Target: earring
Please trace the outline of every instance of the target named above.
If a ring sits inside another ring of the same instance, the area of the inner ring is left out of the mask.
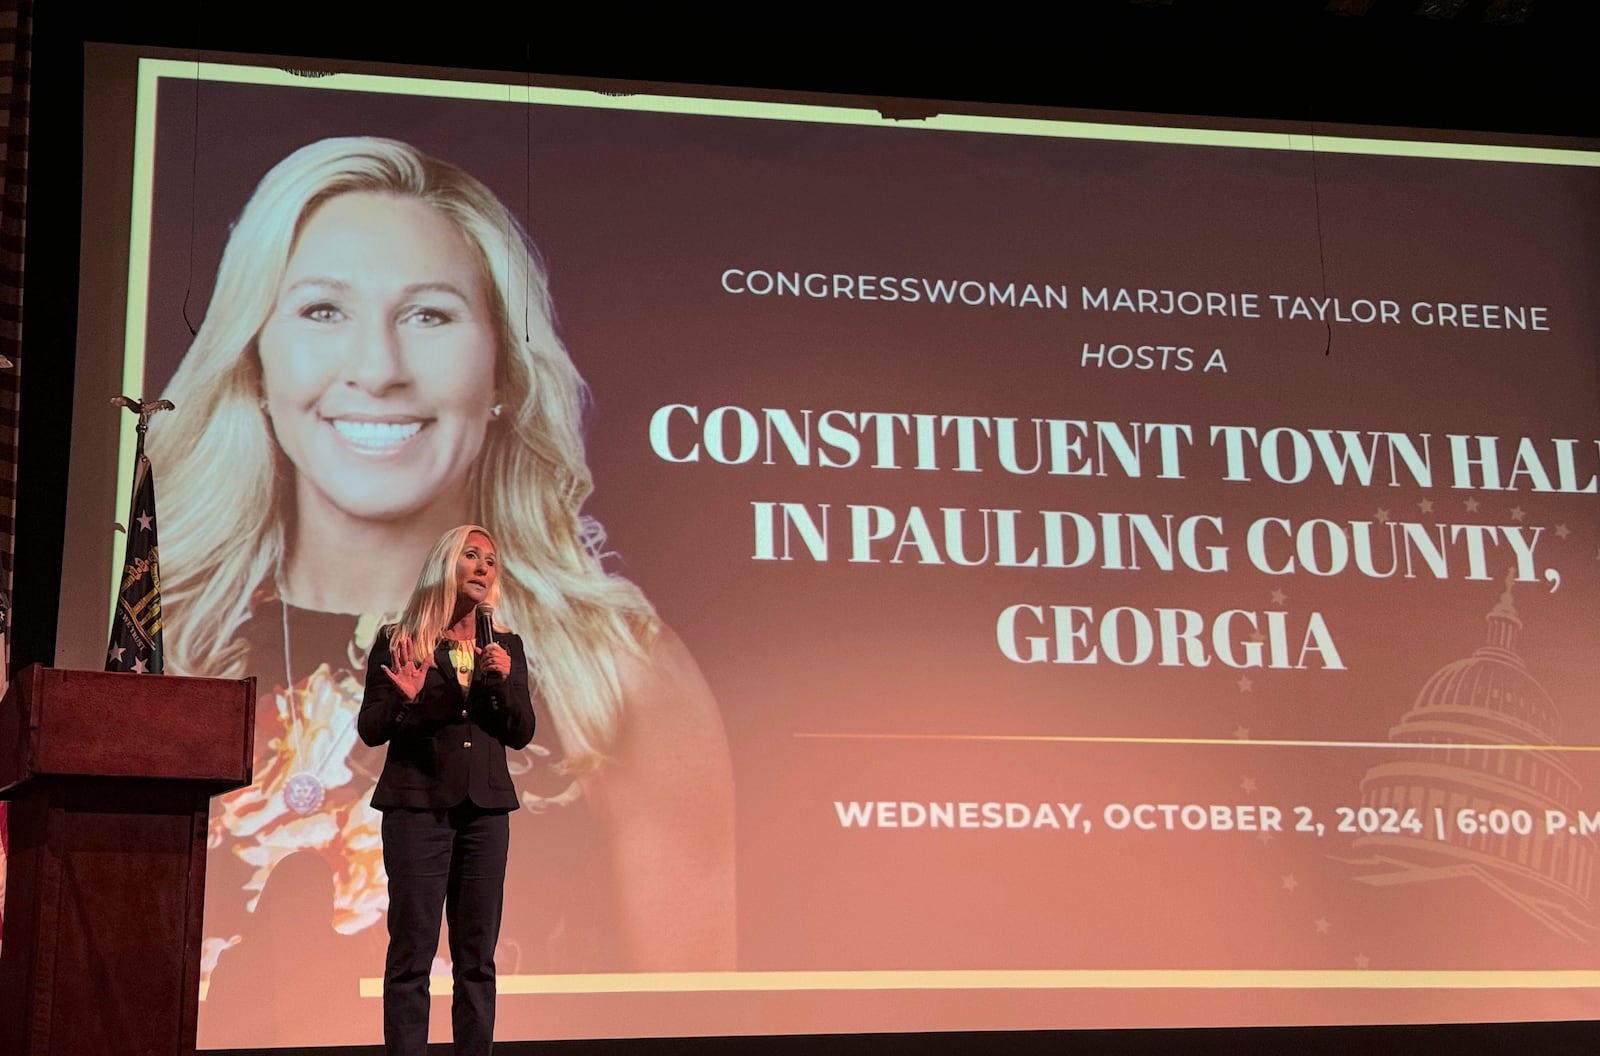
[[[503,409],[503,404],[495,404],[488,410],[492,419],[500,419]]]
[[[259,409],[266,413],[269,407],[267,399],[263,396],[257,400]]]

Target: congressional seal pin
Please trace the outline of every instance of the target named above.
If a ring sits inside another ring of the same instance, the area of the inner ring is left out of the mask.
[[[312,774],[300,771],[289,778],[284,787],[284,799],[286,804],[296,815],[305,816],[317,811],[324,802],[325,790],[321,781]]]

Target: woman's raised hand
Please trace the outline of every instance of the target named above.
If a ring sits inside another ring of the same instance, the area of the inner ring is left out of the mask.
[[[411,643],[403,639],[394,643],[393,668],[386,664],[381,666],[385,674],[408,701],[415,701],[421,693],[428,668],[433,665],[433,658],[430,654],[425,660],[414,657]]]

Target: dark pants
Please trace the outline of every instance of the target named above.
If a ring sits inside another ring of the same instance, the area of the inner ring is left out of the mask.
[[[509,830],[509,814],[484,812],[469,802],[448,810],[387,809],[382,822],[383,861],[389,878],[388,945],[384,978],[383,1011],[386,1051],[392,1056],[425,1056],[428,1030],[430,969],[438,944],[441,910],[447,914],[449,947],[453,968],[452,1026],[456,1053],[465,1056],[489,1054],[492,1045],[496,988],[494,957],[501,919]]]

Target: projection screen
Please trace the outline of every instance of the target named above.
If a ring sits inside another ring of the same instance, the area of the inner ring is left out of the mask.
[[[370,793],[383,756],[354,737],[367,647],[401,602],[419,557],[365,545],[446,507],[526,544],[522,584],[550,584],[562,552],[636,587],[660,621],[643,654],[615,654],[587,686],[611,711],[539,701],[539,738],[513,761],[518,791],[499,965],[501,1038],[1575,1019],[1595,1014],[1600,655],[1590,621],[1600,599],[1596,153],[1585,146],[970,108],[210,57],[207,61],[90,50],[84,266],[68,549],[60,632],[59,665],[100,667],[131,472],[131,428],[105,402],[118,391],[175,399],[151,424],[170,672],[253,674],[260,686],[254,787],[218,799],[212,814],[200,1045],[217,1048],[378,1042],[386,893]],[[379,142],[468,175],[515,223],[476,212],[468,289],[421,278],[381,312],[360,300],[398,273],[428,276],[446,255],[390,253],[397,226],[357,232],[309,263],[310,231],[340,194],[318,191],[316,166]],[[487,304],[501,330],[493,369],[383,344],[406,326],[444,333],[460,311],[450,297]],[[263,383],[263,324],[287,311],[299,325],[367,328],[281,385]],[[576,468],[506,455],[548,441],[544,395],[576,416],[578,388],[522,365],[533,354],[569,363],[588,385]],[[543,498],[579,493],[593,479],[577,534],[549,550]],[[573,698],[559,641],[529,637],[552,697]],[[448,1037],[448,950],[435,966],[435,1040]],[[546,612],[532,585],[505,612]]]

